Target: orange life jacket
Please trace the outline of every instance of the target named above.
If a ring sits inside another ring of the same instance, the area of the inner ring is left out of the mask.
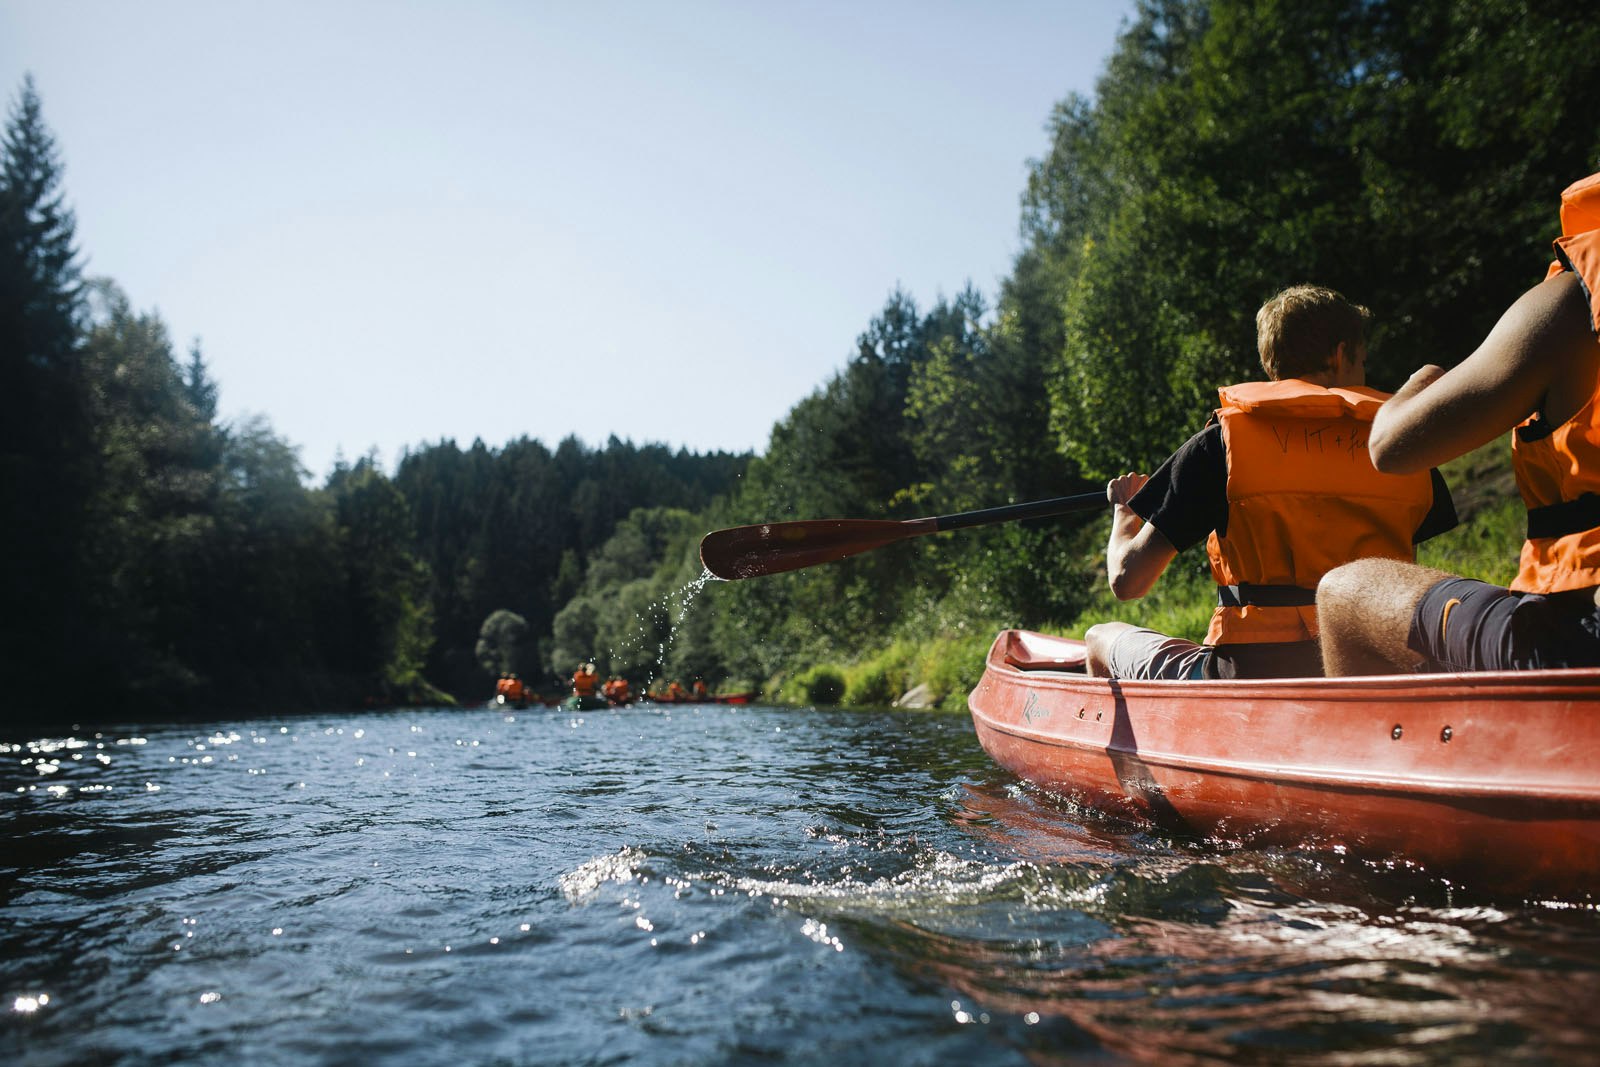
[[[579,670],[573,674],[573,685],[574,693],[579,696],[594,696],[598,682],[598,674]]]
[[[1414,560],[1413,536],[1433,504],[1430,474],[1384,475],[1373,468],[1366,445],[1371,422],[1387,394],[1364,387],[1326,388],[1298,379],[1245,383],[1219,389],[1219,416],[1227,459],[1227,536],[1210,535],[1207,548],[1220,599],[1205,640],[1209,644],[1306,641],[1319,635],[1313,595],[1321,576],[1333,567],[1365,556]]]
[[[1522,591],[1549,593],[1600,585],[1600,396],[1591,396],[1571,419],[1548,434],[1524,441],[1524,435],[1536,419],[1523,424],[1512,437],[1513,468],[1529,518],[1528,538],[1522,548],[1519,573],[1510,588]],[[1563,235],[1554,242],[1555,259],[1546,278],[1571,270],[1578,275],[1590,300],[1591,324],[1600,335],[1600,205],[1600,176],[1599,172],[1569,186],[1562,194],[1561,216]]]
[[[520,679],[508,679],[506,686],[506,694],[509,700],[522,700],[525,695],[525,691],[523,683]]]

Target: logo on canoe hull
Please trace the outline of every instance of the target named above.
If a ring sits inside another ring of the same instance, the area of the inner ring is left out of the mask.
[[[1036,692],[1029,691],[1027,695],[1022,713],[1025,720],[1030,723],[1050,715],[1050,710],[1040,707]]]

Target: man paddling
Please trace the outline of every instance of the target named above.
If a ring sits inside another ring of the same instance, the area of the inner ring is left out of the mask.
[[[1318,603],[1325,622],[1324,651],[1328,674],[1370,674],[1417,670],[1488,670],[1600,666],[1600,360],[1600,177],[1598,172],[1564,189],[1560,212],[1562,231],[1546,278],[1515,301],[1475,351],[1450,371],[1424,365],[1384,407],[1373,425],[1370,449],[1379,469],[1397,472],[1422,469],[1465,453],[1512,429],[1512,465],[1529,517],[1518,574],[1509,589],[1388,560],[1364,560],[1330,572],[1319,587]]]
[[[599,685],[599,678],[595,664],[591,662],[580,665],[575,671],[572,678],[573,695],[581,700],[595,698]]]
[[[1100,676],[1177,679],[1308,676],[1322,673],[1314,590],[1325,571],[1363,555],[1412,560],[1414,544],[1456,526],[1455,510],[1442,477],[1424,467],[1416,475],[1385,475],[1374,469],[1366,450],[1367,428],[1387,394],[1365,387],[1367,309],[1326,288],[1297,285],[1274,296],[1256,313],[1258,353],[1270,381],[1244,383],[1219,389],[1220,406],[1209,423],[1150,476],[1132,472],[1110,480],[1106,490],[1114,512],[1107,550],[1108,581],[1119,600],[1146,596],[1178,552],[1205,539],[1220,597],[1203,645],[1120,622],[1100,623],[1087,631],[1088,672]]]

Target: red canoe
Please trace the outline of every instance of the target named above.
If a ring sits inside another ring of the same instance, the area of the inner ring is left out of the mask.
[[[1115,681],[1084,676],[1082,642],[1023,631],[1003,631],[990,649],[983,678],[968,699],[977,734],[988,755],[1011,772],[1101,811],[1149,819],[1169,829],[1218,842],[1340,849],[1379,863],[1398,862],[1488,893],[1573,899],[1600,899],[1600,670],[1236,681]]]

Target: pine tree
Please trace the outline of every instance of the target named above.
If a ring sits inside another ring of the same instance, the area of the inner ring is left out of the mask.
[[[218,387],[209,374],[198,337],[192,342],[188,361],[183,378],[185,395],[200,420],[208,424],[216,421],[218,400]]]
[[[38,95],[29,76],[10,114],[0,146],[0,395],[6,398],[6,418],[0,421],[0,528],[6,544],[0,556],[0,660],[15,713],[26,717],[31,700],[43,700],[65,687],[64,668],[86,644],[80,566],[84,506],[91,487],[93,446],[87,427],[85,389],[77,352],[85,304],[72,215],[59,191],[61,170],[52,136],[44,124]]]
[[[0,156],[0,335],[9,376],[14,361],[22,361],[43,372],[69,372],[81,325],[84,292],[75,240],[75,219],[59,190],[61,169],[53,137],[42,120],[41,105],[31,77],[27,76],[7,123]]]

